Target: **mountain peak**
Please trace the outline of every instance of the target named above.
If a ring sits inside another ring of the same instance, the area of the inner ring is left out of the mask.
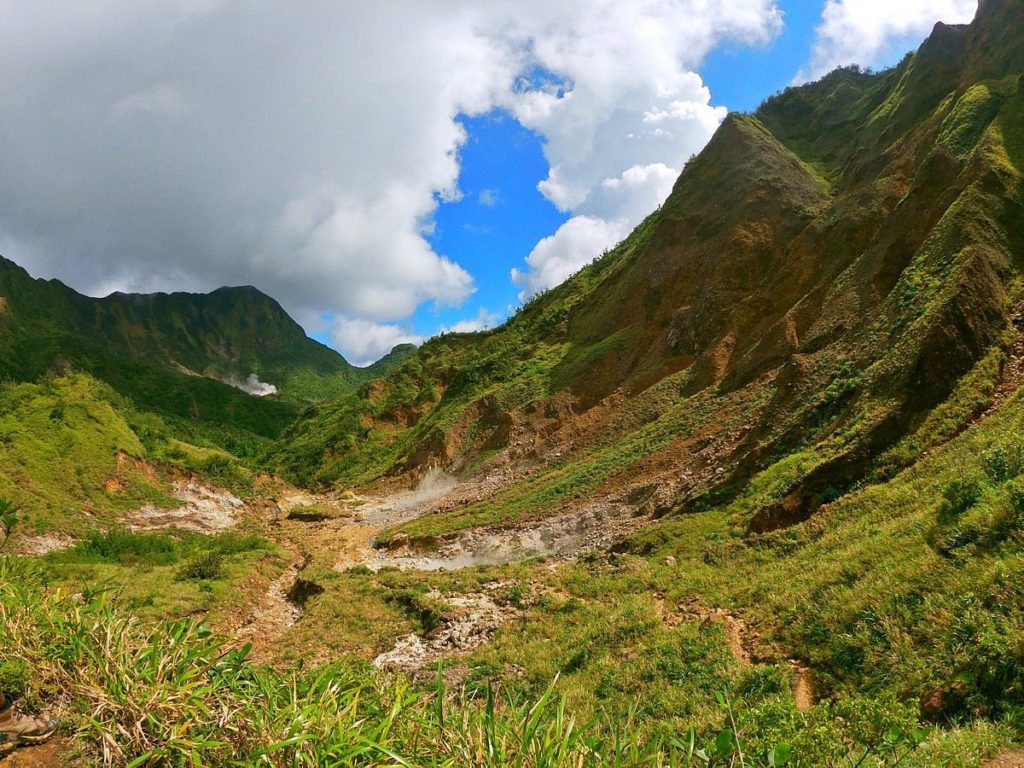
[[[1024,3],[1019,0],[980,0],[977,15],[969,30],[966,81],[962,84],[969,85],[984,79],[999,78],[1011,73],[1024,72],[1024,48],[1021,44],[1021,30],[1024,26]]]

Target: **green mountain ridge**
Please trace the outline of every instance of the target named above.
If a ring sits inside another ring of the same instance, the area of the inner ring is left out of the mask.
[[[33,558],[0,556],[0,683],[65,713],[84,756],[113,764],[598,766],[994,768],[1021,764],[1024,740],[1024,52],[1024,2],[983,0],[971,26],[938,25],[920,49],[884,73],[850,67],[771,97],[752,114],[732,114],[681,174],[670,195],[624,242],[490,331],[438,336],[332,391],[330,360],[316,345],[288,349],[296,327],[255,288],[224,289],[205,296],[109,297],[87,308],[57,282],[35,281],[0,261],[0,360],[26,379],[0,387],[0,491],[27,510],[29,534],[70,534],[66,549]],[[247,500],[234,530],[207,537],[177,529],[141,534],[121,529],[139,503],[169,505],[170,478],[228,486]],[[257,398],[185,371],[294,382],[279,397]]]
[[[731,114],[702,153],[687,166],[664,205],[611,253],[531,303],[503,327],[479,336],[432,339],[413,359],[375,385],[308,413],[287,432],[280,454],[280,467],[302,482],[363,484],[439,466],[463,473],[510,465],[526,473],[550,473],[548,457],[572,449],[593,458],[631,441],[665,415],[665,403],[742,403],[747,415],[735,439],[685,453],[658,442],[658,458],[631,449],[575,493],[606,498],[636,483],[658,489],[658,509],[682,511],[741,494],[751,480],[796,451],[805,456],[805,470],[747,521],[763,531],[809,517],[826,500],[878,473],[880,457],[928,420],[967,373],[1012,336],[1022,260],[1024,101],[1020,58],[1012,31],[1024,29],[1020,4],[987,0],[972,26],[938,26],[920,50],[893,69],[876,75],[848,68],[770,99],[752,115]],[[537,491],[532,482],[503,496],[497,508],[527,504]],[[683,431],[674,440],[702,443],[715,437]],[[678,481],[680,473],[702,478],[687,488]],[[502,513],[480,509],[488,520]]]
[[[217,378],[232,376],[244,379],[252,372],[297,399],[321,399],[339,394],[372,373],[351,367],[340,354],[309,338],[276,301],[251,286],[224,287],[207,294],[174,293],[142,294],[114,293],[101,299],[79,295],[58,281],[34,280],[16,264],[0,257],[0,290],[6,301],[9,314],[27,333],[31,324],[53,326],[41,328],[37,336],[45,338],[55,331],[101,341],[112,354],[147,362],[167,369]],[[52,350],[44,350],[38,359],[22,365],[28,376],[44,368]],[[18,361],[7,360],[8,366],[18,371]]]
[[[403,346],[369,368],[352,367],[340,354],[309,338],[276,301],[251,286],[218,289],[208,294],[170,293],[144,295],[115,293],[103,298],[84,297],[56,280],[33,279],[26,271],[9,260],[0,258],[0,376],[13,381],[33,381],[50,371],[69,368],[93,374],[142,407],[184,419],[240,427],[266,437],[275,437],[306,403],[338,397],[389,368],[411,352]],[[262,401],[238,390],[251,375],[276,388],[277,396]]]

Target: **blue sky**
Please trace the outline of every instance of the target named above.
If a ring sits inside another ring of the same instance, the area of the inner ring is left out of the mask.
[[[463,198],[439,205],[429,242],[437,253],[448,256],[466,269],[476,280],[476,291],[461,307],[440,307],[429,302],[420,306],[408,325],[414,333],[428,338],[440,327],[453,327],[457,322],[486,317],[492,322],[506,317],[509,308],[518,304],[519,287],[510,282],[510,270],[520,266],[539,239],[552,234],[570,217],[539,192],[537,186],[549,173],[541,137],[521,126],[506,112],[493,112],[481,117],[460,117],[469,137],[460,153],[461,165],[459,184]],[[712,94],[712,104],[738,111],[752,111],[768,96],[792,84],[800,71],[812,60],[816,29],[821,22],[823,3],[804,0],[783,0],[779,5],[784,14],[784,29],[770,44],[751,45],[731,41],[713,50],[697,70]],[[902,56],[921,42],[920,33],[893,37],[864,64],[882,68],[897,63]]]

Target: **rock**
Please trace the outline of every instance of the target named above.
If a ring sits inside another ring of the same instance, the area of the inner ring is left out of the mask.
[[[676,558],[670,555],[665,558],[664,562],[666,566],[673,567],[676,565]]]

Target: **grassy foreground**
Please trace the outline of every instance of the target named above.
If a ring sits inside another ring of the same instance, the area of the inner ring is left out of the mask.
[[[824,757],[836,751],[835,735],[821,729],[821,748],[797,754],[783,742],[765,750],[762,735],[752,731],[732,703],[721,697],[723,729],[703,735],[687,730],[674,737],[640,741],[630,718],[578,723],[555,693],[555,682],[537,700],[520,701],[489,688],[476,694],[446,690],[441,682],[431,690],[416,689],[403,679],[384,676],[362,661],[347,660],[316,670],[275,671],[249,662],[246,647],[236,648],[193,619],[147,625],[99,588],[72,595],[46,589],[44,573],[31,559],[0,558],[0,684],[25,696],[28,705],[57,701],[79,748],[103,765],[430,766],[717,766],[842,765]],[[927,732],[901,730],[895,722],[868,707],[852,719],[838,743],[853,764],[897,765],[913,754]]]

